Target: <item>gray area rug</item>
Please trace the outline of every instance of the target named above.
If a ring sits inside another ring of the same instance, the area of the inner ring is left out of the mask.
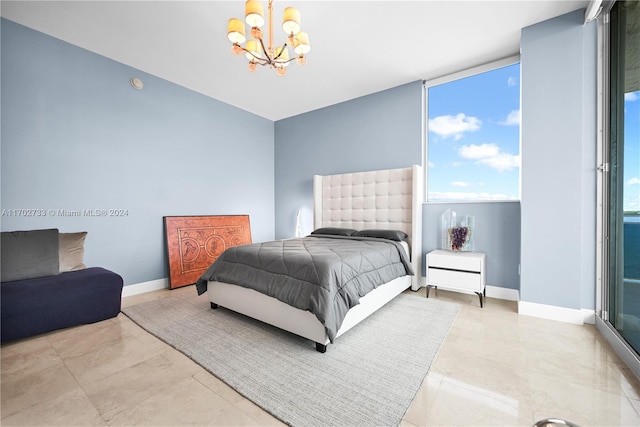
[[[315,344],[310,341],[222,308],[212,311],[205,295],[196,298],[170,297],[121,309],[124,313],[143,328],[186,355],[250,400],[285,423],[295,426],[394,426],[400,423],[420,386],[460,307],[456,304],[415,296],[402,294],[330,344],[324,354],[315,351]]]

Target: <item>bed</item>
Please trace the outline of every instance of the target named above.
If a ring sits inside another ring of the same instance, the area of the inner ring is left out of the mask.
[[[405,249],[398,250],[398,256],[408,264],[407,272],[382,284],[377,285],[346,311],[336,330],[329,329],[327,319],[319,320],[318,315],[283,302],[282,298],[270,296],[245,286],[218,280],[210,280],[219,277],[212,273],[218,260],[207,270],[196,284],[199,294],[207,293],[212,309],[221,306],[301,336],[313,341],[318,352],[325,352],[328,344],[343,334],[407,289],[417,290],[420,286],[421,258],[421,241],[422,173],[420,165],[407,168],[322,176],[316,175],[313,181],[314,215],[314,229],[395,230],[407,236],[404,240]],[[307,247],[320,246],[319,240],[346,240],[351,244],[351,237],[317,235],[297,239],[288,239],[264,243],[266,251],[275,250],[290,251],[292,247],[301,245]],[[356,238],[368,245],[377,245],[377,238]],[[270,287],[260,283],[259,289]],[[393,246],[400,247],[400,242],[393,242]],[[398,261],[394,259],[392,263],[397,265]],[[324,252],[334,252],[321,248]],[[389,254],[396,253],[391,248]],[[409,252],[405,256],[401,251]]]

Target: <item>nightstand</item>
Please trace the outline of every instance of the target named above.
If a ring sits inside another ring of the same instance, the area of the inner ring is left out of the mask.
[[[480,306],[483,307],[483,299],[486,298],[486,257],[485,253],[479,252],[457,252],[442,250],[435,250],[426,254],[427,288],[427,299],[429,296],[429,292],[432,287],[437,289],[438,286],[447,289],[464,292],[472,292],[478,295],[480,300]]]

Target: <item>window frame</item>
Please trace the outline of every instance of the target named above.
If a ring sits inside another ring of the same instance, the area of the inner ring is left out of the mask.
[[[522,167],[519,168],[518,177],[518,199],[490,200],[429,200],[429,181],[428,177],[429,173],[429,152],[428,105],[428,96],[429,88],[476,75],[513,65],[517,63],[521,63],[521,56],[517,54],[452,73],[428,80],[423,80],[423,112],[422,116],[423,154],[423,174],[424,192],[423,196],[425,203],[434,204],[477,203],[492,203],[521,202],[522,180]],[[518,142],[520,156],[522,156],[522,151],[521,124],[520,124]],[[522,105],[521,78],[519,84],[520,102],[520,109]],[[523,72],[520,69],[520,78]]]

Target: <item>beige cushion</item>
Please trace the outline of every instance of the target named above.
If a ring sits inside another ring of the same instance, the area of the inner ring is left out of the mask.
[[[86,267],[84,263],[84,244],[87,232],[78,232],[74,233],[59,233],[58,239],[59,241],[59,264],[60,272],[72,271],[84,269]]]

